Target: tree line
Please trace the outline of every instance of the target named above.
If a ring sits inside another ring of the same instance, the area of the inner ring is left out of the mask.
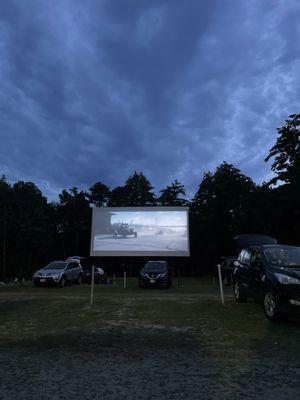
[[[214,172],[205,172],[193,199],[187,200],[184,185],[176,180],[155,195],[153,187],[147,177],[141,172],[136,172],[128,177],[124,185],[110,189],[104,182],[97,182],[86,191],[79,190],[75,187],[61,192],[57,202],[48,202],[40,190],[34,183],[21,181],[11,184],[3,175],[0,182],[0,277],[21,275],[30,276],[33,270],[44,265],[51,260],[64,258],[71,255],[89,255],[92,207],[123,206],[154,206],[158,205],[173,206],[189,205],[191,257],[173,260],[175,264],[188,274],[197,274],[206,273],[213,270],[217,261],[220,256],[233,254],[234,250],[232,237],[242,233],[257,233],[275,236],[280,242],[300,245],[300,158],[300,114],[293,114],[287,119],[282,127],[277,130],[277,139],[275,145],[270,149],[265,161],[272,159],[271,167],[275,178],[258,185],[233,165],[227,162],[221,163]],[[106,259],[103,264],[112,265],[111,259]],[[126,261],[119,259],[114,263]]]

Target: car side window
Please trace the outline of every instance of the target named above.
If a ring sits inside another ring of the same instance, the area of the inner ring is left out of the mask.
[[[239,255],[238,260],[238,261],[242,261],[245,251],[246,250],[242,250]]]
[[[71,263],[69,263],[67,267],[67,270],[71,270],[72,269],[77,268],[78,264],[73,262]]]
[[[248,265],[250,264],[250,252],[249,250],[245,250],[243,257],[242,262]]]
[[[250,265],[255,265],[253,264],[259,265],[259,264],[261,261],[261,255],[259,251],[255,249],[253,251],[252,249],[250,260]]]

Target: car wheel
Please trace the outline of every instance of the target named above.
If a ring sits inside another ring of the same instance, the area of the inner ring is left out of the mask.
[[[82,283],[82,276],[80,273],[77,280],[77,284],[81,285]]]
[[[67,281],[66,283],[66,277],[63,275],[60,280],[59,282],[59,286],[62,287],[66,286]]]
[[[265,292],[263,304],[265,314],[268,319],[272,321],[277,321],[281,319],[281,316],[278,307],[278,305],[276,297],[272,291],[270,289]]]
[[[241,303],[242,303],[247,301],[247,295],[246,297],[245,292],[244,287],[243,289],[238,281],[235,281],[234,286],[234,297],[236,302]]]

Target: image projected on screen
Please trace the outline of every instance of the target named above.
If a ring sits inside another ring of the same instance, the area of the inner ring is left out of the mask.
[[[93,214],[91,244],[91,255],[128,255],[132,256],[153,255],[189,256],[188,225],[188,210],[184,207],[141,207],[139,208],[93,208]]]

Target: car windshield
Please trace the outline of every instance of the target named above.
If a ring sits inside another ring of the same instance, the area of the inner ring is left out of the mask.
[[[64,269],[66,267],[67,263],[63,262],[53,262],[49,264],[43,269]]]
[[[164,272],[167,271],[167,265],[166,263],[152,262],[146,264],[143,270],[146,271],[160,272]]]
[[[300,247],[284,246],[269,247],[265,246],[264,253],[271,265],[283,267],[300,267]]]

